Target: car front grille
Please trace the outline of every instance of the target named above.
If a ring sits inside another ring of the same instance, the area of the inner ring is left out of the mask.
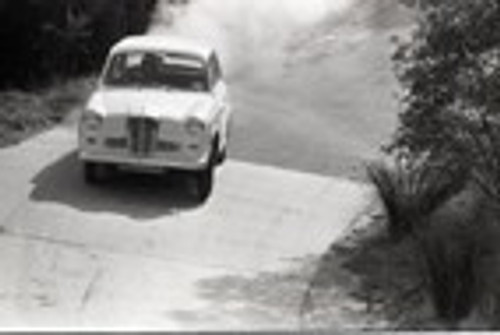
[[[154,150],[158,136],[159,125],[158,121],[152,118],[146,117],[129,117],[127,120],[127,128],[129,136],[129,146],[130,150],[133,154],[138,155],[144,156],[150,154]]]

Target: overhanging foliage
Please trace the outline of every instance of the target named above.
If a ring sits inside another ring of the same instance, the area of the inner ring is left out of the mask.
[[[98,68],[101,64],[109,46],[123,35],[141,33],[147,28],[150,15],[157,0],[2,0],[0,4],[0,40],[3,44],[0,56],[0,86],[22,86],[38,83],[51,77],[74,75]]]
[[[465,121],[470,118],[479,119],[500,113],[500,0],[405,0],[408,4],[417,8],[420,14],[418,26],[409,43],[401,45],[394,57],[398,77],[405,90],[404,101],[404,110],[400,116],[401,124],[393,147],[416,153],[432,151],[436,153],[457,149],[457,124],[449,120],[458,114]]]

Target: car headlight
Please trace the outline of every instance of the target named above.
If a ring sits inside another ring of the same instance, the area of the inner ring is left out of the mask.
[[[85,130],[96,131],[99,129],[103,122],[103,116],[97,112],[93,110],[85,110],[82,115],[81,121],[81,125]]]
[[[190,117],[187,121],[185,125],[187,132],[191,135],[196,136],[201,134],[205,131],[206,127],[204,122],[194,117]]]

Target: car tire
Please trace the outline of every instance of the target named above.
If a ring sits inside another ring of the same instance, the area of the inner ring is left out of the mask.
[[[214,181],[214,168],[213,164],[209,164],[206,168],[200,171],[195,172],[194,180],[195,196],[197,201],[203,202],[207,200],[212,192]]]
[[[194,191],[196,199],[201,202],[205,202],[211,194],[212,192],[214,181],[215,168],[218,162],[218,142],[214,140],[212,147],[210,156],[208,160],[207,166],[202,170],[194,172]]]

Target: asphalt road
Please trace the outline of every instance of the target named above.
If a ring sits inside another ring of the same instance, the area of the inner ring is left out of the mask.
[[[400,20],[382,15],[370,6],[352,7],[352,1],[339,0],[334,7],[331,1],[253,1],[197,0],[189,10],[177,11],[175,31],[211,39],[223,52],[236,115],[236,124],[229,163],[218,171],[216,187],[209,201],[202,205],[192,203],[181,180],[163,179],[154,176],[126,175],[103,187],[89,187],[83,183],[75,153],[76,131],[72,122],[0,153],[0,327],[39,329],[126,329],[209,330],[298,329],[301,299],[314,270],[314,259],[348,231],[350,225],[372,200],[372,190],[366,186],[346,180],[346,176],[359,176],[358,166],[363,160],[377,155],[379,146],[393,130],[396,108],[391,96],[395,86],[388,59],[388,36],[405,26]],[[328,324],[339,327],[348,325],[341,312],[353,306],[338,298],[339,315],[328,315]],[[167,12],[159,11],[153,33],[167,33]]]

